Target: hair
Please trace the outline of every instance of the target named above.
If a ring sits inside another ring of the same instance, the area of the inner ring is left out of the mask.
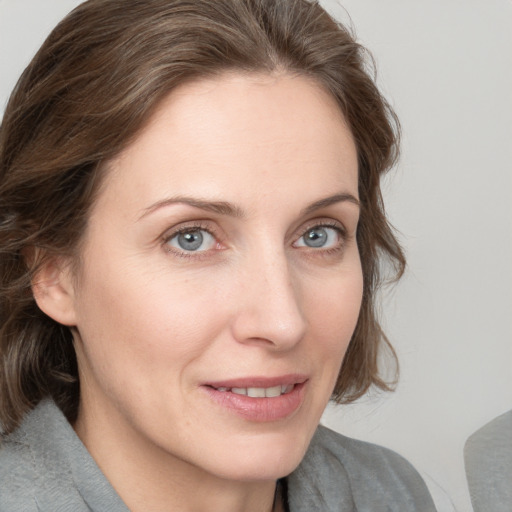
[[[364,283],[361,311],[333,393],[333,399],[340,403],[353,401],[373,386],[386,390],[391,388],[379,372],[378,361],[381,348],[388,347],[396,361],[396,357],[378,322],[375,295],[383,280],[381,260],[391,261],[397,278],[403,273],[405,258],[385,215],[379,179],[395,163],[398,153],[399,124],[395,114],[376,87],[372,59],[347,28],[333,20],[316,1],[302,0],[90,0],[77,7],[54,29],[19,79],[7,105],[0,130],[0,423],[7,434],[17,427],[25,414],[47,395],[53,398],[71,422],[76,418],[79,399],[79,382],[71,329],[52,320],[37,308],[30,285],[39,269],[52,258],[63,256],[79,258],[81,239],[107,163],[137,136],[164,97],[180,84],[230,71],[299,74],[313,79],[336,99],[355,140],[358,155],[361,214],[357,233]]]

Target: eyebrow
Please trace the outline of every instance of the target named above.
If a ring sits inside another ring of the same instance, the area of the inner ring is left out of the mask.
[[[360,208],[360,201],[353,195],[349,193],[340,193],[329,197],[318,200],[308,206],[301,211],[302,215],[307,215],[312,213],[320,209],[325,208],[337,203],[344,202],[348,202],[353,204]]]
[[[177,204],[183,204],[206,211],[230,217],[241,218],[245,217],[244,211],[238,206],[228,202],[222,201],[214,201],[184,196],[176,196],[159,201],[144,209],[138,220],[140,220],[148,215],[161,208]],[[355,196],[349,193],[340,193],[316,201],[309,205],[301,211],[301,215],[308,215],[318,210],[340,202],[348,202],[360,207],[360,202]]]
[[[167,198],[157,202],[144,210],[138,220],[143,218],[161,208],[177,204],[184,204],[206,211],[222,215],[239,218],[244,217],[244,213],[241,208],[228,202],[222,201],[214,201],[206,200],[184,196],[177,196],[175,197]]]

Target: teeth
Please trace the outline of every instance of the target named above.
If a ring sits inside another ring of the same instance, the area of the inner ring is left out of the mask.
[[[258,388],[254,387],[250,388],[234,388],[220,387],[215,389],[221,392],[231,391],[233,393],[241,395],[245,395],[254,398],[262,398],[266,397],[268,398],[281,396],[282,394],[286,394],[292,391],[295,385],[291,384],[289,385],[280,385],[272,387],[266,388]]]
[[[256,398],[260,398],[265,397],[265,388],[247,388],[247,396]]]
[[[281,395],[282,393],[282,386],[278,386],[267,388],[265,390],[265,396],[268,397],[276,397]]]

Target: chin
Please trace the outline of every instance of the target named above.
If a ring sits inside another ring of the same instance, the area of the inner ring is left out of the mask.
[[[275,480],[287,476],[295,470],[303,458],[311,440],[311,436],[299,436],[285,432],[280,434],[252,435],[245,436],[238,440],[232,439],[226,444],[222,446],[218,445],[214,455],[215,468],[210,471],[222,478],[240,481],[264,481]]]

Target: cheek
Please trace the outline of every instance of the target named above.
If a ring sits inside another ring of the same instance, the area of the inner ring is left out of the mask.
[[[222,326],[222,321],[208,286],[198,289],[198,283],[193,280],[173,276],[173,280],[163,274],[151,274],[140,269],[129,269],[125,266],[122,272],[105,264],[100,271],[87,276],[80,291],[78,303],[79,319],[78,326],[87,363],[91,370],[106,387],[122,386],[142,388],[159,380],[164,387],[177,378],[187,364],[200,357]]]
[[[187,285],[175,281],[167,284],[163,281],[158,282],[142,279],[140,283],[128,276],[122,283],[105,282],[97,284],[92,292],[87,293],[82,305],[83,319],[84,326],[96,326],[97,331],[101,330],[100,337],[104,338],[106,334],[115,339],[125,339],[130,347],[136,339],[139,344],[149,346],[159,340],[169,340],[179,336],[187,349],[188,340],[195,339],[200,326],[200,319],[204,317],[203,312],[208,313],[207,305],[212,309],[212,302],[206,300],[205,294],[201,293],[194,294],[187,290]],[[197,314],[201,310],[201,317]]]
[[[311,356],[320,355],[325,361],[327,366],[336,376],[358,320],[361,306],[363,290],[363,278],[358,258],[349,270],[340,272],[323,281],[322,285],[310,287],[306,297],[307,314],[312,336]]]

